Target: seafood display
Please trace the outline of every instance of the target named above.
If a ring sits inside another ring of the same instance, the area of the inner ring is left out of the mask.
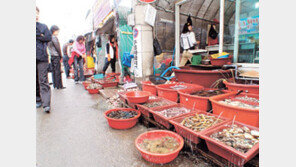
[[[99,84],[95,83],[92,83],[88,85],[87,88],[88,89],[100,89],[103,87]]]
[[[178,90],[185,89],[188,87],[184,85],[173,85],[175,86],[171,86],[170,89]]]
[[[157,96],[149,96],[149,100],[152,100],[157,99]]]
[[[244,103],[240,101],[235,101],[231,99],[226,99],[219,101],[219,103],[228,105],[238,107],[250,109],[259,109],[259,104],[257,105],[253,105]]]
[[[249,98],[246,94],[245,96],[237,97],[234,99],[246,101],[250,102],[259,103],[259,99],[254,98],[250,97]]]
[[[221,90],[201,90],[196,92],[190,93],[192,95],[205,97],[209,97],[217,95],[223,94],[225,93]]]
[[[255,144],[259,142],[259,132],[255,130],[251,130],[247,127],[246,126],[242,127],[240,127],[236,125],[233,125],[219,132],[213,133],[210,137],[223,143],[243,153],[245,153],[251,149]]]
[[[145,106],[149,108],[152,108],[162,106],[167,105],[169,104],[165,101],[156,101],[152,102],[149,102],[142,105]]]
[[[107,115],[107,116],[111,118],[118,119],[129,119],[135,117],[137,114],[138,116],[138,113],[134,111],[113,111],[111,112]]]
[[[155,111],[162,115],[168,118],[171,118],[182,114],[189,113],[191,110],[188,109],[183,107],[175,107],[171,108],[159,111]]]
[[[153,153],[166,154],[174,151],[178,148],[180,144],[179,143],[175,138],[167,136],[168,137],[164,137],[157,139],[152,140],[148,139],[144,139],[142,143],[141,142],[140,147],[146,151]]]
[[[222,120],[217,118],[214,116],[207,115],[203,114],[195,114],[194,116],[190,116],[183,119],[183,120],[180,124],[194,131],[196,131],[198,132],[206,129],[213,126],[214,125],[222,122]]]
[[[107,99],[107,103],[108,105],[113,107],[116,108],[120,108],[122,106],[121,101],[118,94],[115,95]]]

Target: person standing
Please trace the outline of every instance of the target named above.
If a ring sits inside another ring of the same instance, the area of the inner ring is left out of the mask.
[[[36,6],[36,105],[38,109],[42,106],[44,107],[43,108],[46,113],[50,113],[51,92],[50,87],[48,81],[48,69],[49,65],[48,64],[48,55],[46,51],[47,47],[47,43],[51,41],[52,37],[51,33],[46,25],[39,22],[39,10]]]
[[[57,37],[59,33],[59,27],[55,25],[53,25],[50,29],[50,30],[52,34],[52,41],[48,43],[48,49],[51,56],[52,73],[53,81],[53,87],[59,89],[63,89],[66,87],[63,87],[61,72],[61,64],[60,62],[62,58],[62,55],[59,41]]]
[[[63,61],[65,73],[67,78],[71,77],[70,76],[69,74],[70,72],[70,66],[68,62],[69,60],[70,46],[72,46],[74,42],[71,38],[68,43],[64,44],[63,49]]]
[[[192,62],[191,61],[192,56],[193,57],[192,53],[189,52],[189,50],[194,50],[196,47],[198,43],[197,43],[194,32],[192,30],[192,21],[190,16],[189,16],[186,23],[185,24],[182,31],[181,38],[181,45],[183,49],[183,52],[181,60],[179,66],[185,66],[188,61]]]
[[[115,66],[116,68],[116,61],[118,57],[118,47],[116,42],[115,37],[114,35],[110,35],[109,37],[109,41],[106,45],[106,53],[105,64],[103,68],[103,72],[104,76],[107,69],[109,66],[110,63],[111,65],[112,73],[115,73],[116,69]]]
[[[85,80],[84,75],[84,71],[83,67],[85,56],[86,58],[85,52],[86,54],[85,42],[84,44],[85,40],[84,38],[81,34],[80,37],[79,35],[73,45],[70,61],[69,59],[69,65],[71,66],[73,62],[74,64],[74,79],[76,84],[77,84],[79,80],[81,82]],[[78,68],[79,70],[79,77],[78,74]]]

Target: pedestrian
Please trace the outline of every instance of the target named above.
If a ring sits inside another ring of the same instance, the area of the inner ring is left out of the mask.
[[[69,65],[71,66],[74,61],[74,76],[75,84],[79,83],[77,82],[79,81],[81,82],[85,80],[84,73],[84,65],[83,67],[85,56],[86,58],[85,52],[86,54],[85,42],[84,44],[85,40],[84,38],[82,35],[78,36],[75,42],[74,42],[72,51],[70,60],[69,61]],[[78,69],[79,71],[79,77],[78,74]]]
[[[65,73],[66,77],[69,78],[70,76],[70,68],[71,70],[69,63],[68,64],[69,58],[69,54],[70,56],[71,51],[70,47],[73,45],[74,41],[74,40],[71,39],[70,41],[65,44],[64,43],[63,50],[63,61]]]
[[[193,56],[191,52],[188,50],[194,50],[196,47],[198,43],[196,40],[195,35],[192,29],[192,21],[190,16],[189,16],[186,23],[185,24],[182,31],[181,38],[181,44],[183,51],[181,60],[179,66],[185,66],[189,60],[190,63]]]
[[[116,65],[116,61],[118,57],[118,47],[116,42],[115,37],[114,35],[110,35],[109,37],[109,41],[106,45],[105,66],[104,64],[103,71],[104,76],[107,69],[109,66],[110,63],[111,65],[112,73],[115,73],[116,69],[115,70]]]
[[[39,108],[43,105],[43,108],[46,113],[50,113],[51,92],[50,87],[48,81],[48,66],[49,68],[48,59],[48,55],[46,51],[48,42],[50,42],[52,38],[52,37],[51,33],[46,25],[39,22],[39,10],[36,6],[36,107]]]
[[[57,35],[58,37],[59,31],[59,27],[55,25],[53,25],[50,29],[50,30],[52,34],[52,41],[48,43],[48,50],[51,57],[52,74],[53,82],[53,87],[59,89],[63,89],[66,87],[63,87],[61,71],[61,64],[60,62],[62,58],[62,55],[59,41]]]

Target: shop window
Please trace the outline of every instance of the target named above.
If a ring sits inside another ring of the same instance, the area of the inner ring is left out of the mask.
[[[242,0],[241,3],[240,17],[239,26],[239,44],[238,59],[238,63],[259,63],[259,0]]]

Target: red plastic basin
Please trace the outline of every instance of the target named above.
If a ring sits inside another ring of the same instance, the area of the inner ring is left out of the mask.
[[[132,91],[128,92],[125,94],[128,100],[128,103],[136,103],[136,104],[140,103],[144,103],[148,101],[149,97],[151,94],[150,92],[142,91]]]
[[[248,95],[246,96],[251,97],[259,99],[259,95],[253,94],[247,94],[243,93],[237,96],[235,96],[236,92],[231,92],[233,93],[229,93],[222,95],[214,97],[210,97],[210,102],[211,100],[213,110],[213,114],[220,115],[218,114],[222,113],[222,116],[225,117],[232,119],[236,116],[235,120],[252,126],[259,127],[259,109],[249,109],[238,107],[227,105],[219,103],[220,100],[222,100],[230,98],[243,96]]]
[[[85,81],[82,83],[85,89],[87,90],[88,85],[92,83],[88,81]]]
[[[191,95],[191,93],[198,91],[200,90],[197,90],[188,89],[186,90],[181,90],[179,91],[180,97],[180,103],[185,105],[186,106],[190,108],[193,108],[197,110],[204,111],[210,111],[212,108],[210,104],[209,97],[204,97],[195,95]],[[216,90],[218,89],[213,89],[207,88],[204,90]],[[224,91],[222,92],[226,93],[229,91]],[[219,96],[218,94],[217,96]],[[212,97],[214,97],[213,95]]]
[[[221,131],[225,128],[227,128],[226,125],[231,125],[232,123],[233,122],[228,122],[221,125],[211,129],[207,130],[199,136],[202,138],[206,141],[207,146],[209,150],[210,151],[218,155],[235,164],[239,166],[243,166],[244,164],[250,160],[259,153],[259,143],[258,143],[251,148],[248,152],[244,153],[241,152],[229,146],[225,145],[225,144],[210,137],[213,133]],[[241,126],[245,126],[252,130],[255,130],[259,131],[259,129],[258,128],[247,125],[237,122],[235,122],[236,125]]]
[[[87,89],[90,95],[91,94],[98,94],[99,93],[99,89]]]
[[[253,85],[245,84],[233,83],[229,82],[226,80],[222,82],[226,85],[226,86],[229,91],[240,92],[238,91],[242,90],[246,93],[259,94],[259,85]]]
[[[118,108],[116,109],[112,109],[105,112],[104,115],[107,120],[110,127],[116,129],[127,129],[131,128],[136,125],[137,122],[139,117],[140,117],[141,113],[137,110],[128,108]],[[139,114],[138,115],[132,118],[128,119],[117,119],[109,118],[107,115],[113,111],[135,111]]]
[[[181,69],[180,70],[174,69],[173,70],[175,73],[176,77],[179,82],[182,82],[196,84],[203,86],[206,88],[210,88],[212,84],[216,81],[220,79],[226,79],[231,77],[231,75],[232,75],[230,70],[194,70],[193,68],[183,69],[186,67],[181,67]]]
[[[219,58],[213,59],[215,58],[210,57],[211,65],[216,66],[222,66],[228,64],[230,64],[232,60],[232,56],[231,56],[227,58]]]
[[[141,82],[142,86],[142,90],[145,91],[151,92],[152,95],[157,95],[157,93],[156,84],[155,86],[152,82],[151,84],[151,81],[143,81]]]
[[[176,104],[174,105],[167,106],[156,108],[158,109],[150,109],[150,112],[153,116],[154,120],[162,125],[168,129],[170,129],[172,126],[172,124],[170,124],[169,120],[171,120],[178,117],[188,114],[189,113],[182,114],[179,115],[174,117],[168,118],[157,112],[160,111],[171,108],[180,107],[185,107],[183,108],[187,108],[185,106],[181,104]],[[188,108],[186,109],[188,109],[191,111],[188,113],[196,112]]]
[[[207,112],[201,111],[197,111],[187,114],[185,114],[181,116],[170,120],[169,122],[173,125],[177,133],[179,134],[188,140],[196,144],[198,144],[200,141],[200,135],[207,130],[212,129],[225,123],[230,121],[231,120],[220,116],[219,119],[223,120],[222,122],[212,126],[204,130],[197,132],[189,128],[182,125],[181,126],[181,122],[185,119],[184,118],[191,116],[193,116],[196,114],[202,114],[212,116],[218,117],[218,115],[215,115]]]
[[[156,109],[160,108],[164,106],[167,106],[176,105],[177,103],[170,101],[166,99],[159,97],[161,98],[150,100],[149,100],[145,103],[149,103],[157,101],[162,101],[166,103],[166,105],[154,107],[149,108],[143,105],[138,104],[137,106],[140,112],[147,117],[150,118],[152,117],[151,110],[152,109]]]
[[[165,130],[153,130],[155,131],[150,131],[143,133],[136,138],[135,143],[136,148],[139,150],[143,158],[148,161],[154,163],[159,164],[163,164],[168,163],[174,160],[178,155],[180,151],[183,147],[184,146],[184,142],[183,138],[179,135],[173,132]],[[175,138],[179,143],[180,144],[178,148],[174,151],[170,153],[166,154],[162,154],[152,153],[146,151],[141,148],[140,145],[143,141],[145,139],[156,139],[164,137],[168,137],[167,136]]]
[[[178,102],[179,101],[178,92],[181,89],[177,90],[173,89],[170,87],[178,85],[183,85],[187,87],[187,88],[181,90],[202,90],[203,88],[203,86],[198,85],[194,84],[182,83],[175,83],[173,84],[168,84],[158,85],[156,86],[157,90],[157,93],[159,97],[161,97],[165,98],[174,102]]]

